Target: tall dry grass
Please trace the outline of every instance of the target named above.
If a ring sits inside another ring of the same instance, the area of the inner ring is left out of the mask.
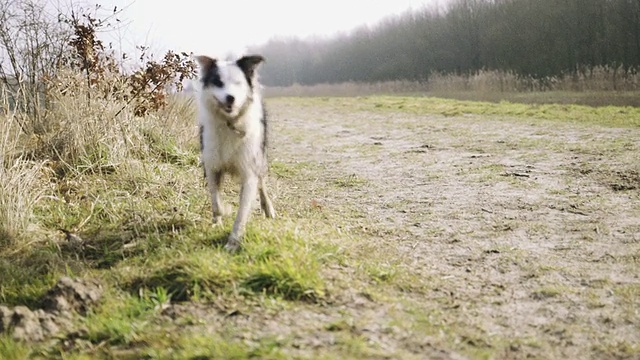
[[[42,178],[44,170],[45,160],[31,160],[21,152],[25,141],[15,113],[11,112],[6,112],[0,115],[0,246],[12,245],[17,239],[24,239],[28,230],[32,226],[33,208],[44,192]],[[3,104],[8,107],[8,103],[5,96]]]
[[[416,94],[470,92],[481,93],[516,93],[561,91],[580,92],[605,92],[618,91],[631,92],[640,91],[640,72],[633,70],[625,72],[622,68],[600,67],[595,67],[590,70],[565,76],[537,78],[529,76],[521,76],[509,71],[484,70],[472,75],[460,75],[433,73],[424,81],[414,81],[402,80],[373,83],[365,83],[347,82],[335,84],[300,85],[296,84],[286,87],[267,87],[266,96],[363,96],[377,94]]]
[[[40,135],[38,147],[32,148],[35,157],[53,159],[61,169],[75,173],[107,171],[134,158],[143,160],[150,150],[149,134],[154,133],[166,135],[185,143],[193,139],[195,132],[191,104],[188,98],[171,97],[168,105],[157,111],[136,117],[134,106],[124,100],[127,96],[118,93],[119,89],[125,88],[125,84],[111,86],[105,97],[105,88],[90,88],[81,85],[82,74],[69,72],[66,76],[66,82],[50,90],[50,108],[47,112],[47,127],[45,133]],[[119,77],[113,77],[112,82],[126,81]]]
[[[103,89],[83,87],[82,74],[70,72],[62,76],[58,86],[48,90],[49,102],[44,117],[46,126],[40,126],[39,131],[32,133],[34,122],[41,120],[16,110],[9,110],[7,96],[3,96],[5,113],[0,116],[0,208],[0,244],[16,246],[29,242],[29,237],[37,227],[34,211],[42,198],[57,199],[56,184],[69,179],[82,180],[84,175],[115,176],[124,179],[144,180],[149,171],[145,165],[154,161],[195,157],[184,149],[196,142],[197,134],[193,105],[189,97],[171,96],[167,106],[144,116],[135,116],[133,106],[116,93],[106,96],[98,96]]]
[[[626,72],[621,68],[599,66],[582,72],[560,76],[538,78],[530,76],[522,76],[510,71],[481,71],[475,74],[464,76],[445,74],[432,74],[426,84],[426,91],[467,91],[490,92],[532,92],[555,91],[575,91],[579,92],[594,91],[635,91],[640,90],[640,74],[632,70]]]

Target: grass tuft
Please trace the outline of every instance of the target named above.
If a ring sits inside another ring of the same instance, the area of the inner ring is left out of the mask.
[[[22,360],[31,358],[32,352],[32,347],[28,344],[15,340],[5,334],[0,335],[0,354],[3,360]]]
[[[165,288],[174,301],[185,301],[211,298],[223,294],[260,294],[282,298],[287,300],[314,301],[321,297],[323,285],[318,273],[320,268],[318,258],[314,250],[305,247],[303,240],[290,234],[279,236],[271,234],[258,234],[254,229],[247,234],[243,250],[234,256],[219,248],[208,248],[188,254],[179,259],[172,259],[148,275],[139,276],[133,279],[128,287],[132,293],[137,293],[143,289]]]
[[[248,275],[240,285],[256,293],[262,293],[267,295],[278,296],[288,300],[296,300],[315,301],[319,295],[317,291],[313,288],[312,284],[307,284],[308,280],[298,274],[292,273],[289,269],[276,267],[265,267],[262,271],[258,270],[254,273]]]
[[[137,341],[143,336],[145,330],[149,325],[148,319],[158,308],[155,303],[149,297],[129,296],[111,292],[101,307],[89,315],[85,320],[86,332],[82,337],[94,344],[125,345]]]

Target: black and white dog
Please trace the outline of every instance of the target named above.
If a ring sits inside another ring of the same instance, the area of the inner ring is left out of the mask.
[[[237,175],[241,181],[239,207],[233,227],[224,249],[235,252],[239,247],[257,192],[259,192],[261,207],[267,217],[274,218],[276,215],[267,191],[266,180],[268,165],[266,150],[267,144],[267,121],[257,76],[257,68],[264,60],[263,56],[255,55],[242,57],[235,61],[220,61],[203,55],[195,57],[200,69],[200,79],[197,93],[198,119],[200,128],[201,154],[206,178],[211,196],[214,224],[221,224],[224,211],[220,196],[220,187],[224,174]]]

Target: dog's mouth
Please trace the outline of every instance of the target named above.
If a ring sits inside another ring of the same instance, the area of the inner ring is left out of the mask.
[[[217,98],[214,98],[217,104],[217,106],[218,110],[227,115],[232,115],[232,114],[234,110],[233,103],[228,101],[223,101]]]

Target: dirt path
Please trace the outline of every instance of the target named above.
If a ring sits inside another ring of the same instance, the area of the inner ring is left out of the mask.
[[[302,205],[318,202],[335,216],[345,218],[349,228],[388,253],[421,283],[420,291],[397,291],[398,300],[372,301],[356,296],[343,304],[343,310],[319,315],[317,309],[304,310],[312,324],[319,316],[330,322],[350,315],[361,328],[359,334],[383,353],[392,353],[419,358],[463,358],[462,354],[482,358],[618,358],[640,357],[640,275],[638,264],[640,260],[640,131],[520,119],[497,119],[485,116],[449,117],[401,113],[353,111],[318,101],[314,106],[292,106],[283,99],[269,101],[273,127],[273,159],[289,164],[308,163],[316,165],[308,180],[314,188],[279,189],[280,197],[297,197]],[[331,340],[317,331],[317,346],[330,346]],[[295,320],[305,316],[288,314]]]

